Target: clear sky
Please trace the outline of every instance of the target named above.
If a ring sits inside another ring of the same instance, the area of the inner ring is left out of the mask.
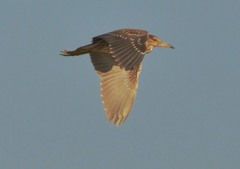
[[[240,165],[240,33],[240,0],[204,0],[200,1],[188,0],[144,0],[132,1],[128,0],[114,1],[99,0],[87,1],[76,0],[70,1],[56,0],[51,1],[14,0],[0,2],[0,133],[0,169],[7,169],[160,169],[237,169]],[[64,49],[70,50],[89,43],[92,37],[120,28],[135,28],[148,30],[152,34],[173,45],[176,49],[156,49],[144,59],[137,98],[132,113],[123,125],[118,128],[109,123],[104,113],[101,101],[99,81],[88,56],[66,58],[59,55],[60,51]]]

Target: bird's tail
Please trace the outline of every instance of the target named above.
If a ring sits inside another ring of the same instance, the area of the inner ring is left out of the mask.
[[[96,45],[97,44],[91,44],[84,46],[80,47],[75,50],[71,51],[65,50],[61,51],[60,55],[67,56],[73,56],[82,55],[88,53],[90,53]]]

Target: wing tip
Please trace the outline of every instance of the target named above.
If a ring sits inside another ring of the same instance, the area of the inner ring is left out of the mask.
[[[121,114],[117,114],[111,115],[113,114],[108,114],[106,110],[106,115],[109,121],[110,122],[116,126],[117,127],[119,127],[124,123],[128,116],[128,114],[124,116]]]

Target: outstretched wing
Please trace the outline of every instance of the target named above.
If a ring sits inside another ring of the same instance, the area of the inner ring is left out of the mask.
[[[126,29],[123,29],[115,31],[109,33],[98,36],[93,38],[93,43],[98,41],[99,40],[105,40],[108,44],[109,49],[112,56],[118,65],[122,68],[129,70],[137,68],[140,64],[146,52],[146,42],[148,38],[149,35],[147,31],[139,30]]]
[[[125,70],[123,67],[122,69],[110,54],[102,53],[90,53],[92,62],[94,66],[97,73],[101,80],[101,94],[102,100],[106,114],[106,115],[111,122],[118,126],[122,124],[126,119],[131,111],[135,100],[138,87],[138,81],[142,65],[140,63],[135,69],[129,70]]]

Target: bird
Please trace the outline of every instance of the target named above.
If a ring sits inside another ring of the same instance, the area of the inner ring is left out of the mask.
[[[142,69],[142,61],[145,55],[149,53],[156,47],[170,48],[174,49],[173,46],[163,41],[159,38],[155,36],[148,33],[148,31],[137,29],[120,29],[97,36],[92,38],[92,43],[78,48],[72,51],[66,50],[61,51],[60,55],[67,56],[74,56],[86,54],[90,54],[91,61],[94,67],[96,72],[100,79],[101,91],[101,96],[106,116],[110,122],[119,127],[126,119],[129,115],[133,107],[135,100],[138,88],[138,84],[140,73]]]

